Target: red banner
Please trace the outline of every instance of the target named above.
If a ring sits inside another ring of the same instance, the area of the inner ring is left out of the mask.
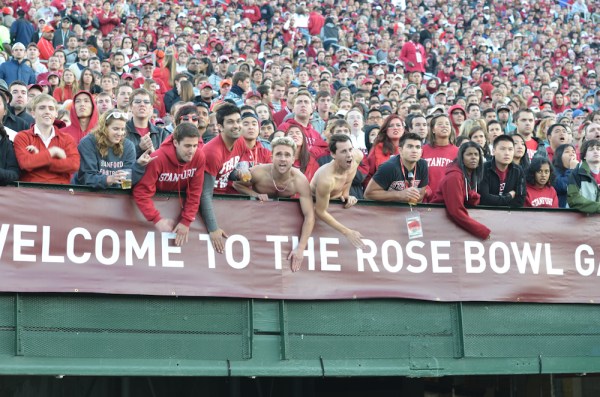
[[[14,292],[87,292],[121,294],[245,297],[277,299],[335,299],[392,297],[447,301],[506,301],[592,303],[600,301],[598,284],[600,243],[593,238],[600,229],[600,217],[560,211],[470,210],[471,216],[492,229],[492,239],[479,241],[449,221],[443,208],[416,207],[413,213],[421,216],[423,237],[410,239],[407,226],[408,208],[400,206],[359,205],[345,210],[340,203],[332,203],[329,210],[341,223],[362,233],[367,248],[358,251],[341,235],[318,220],[306,251],[301,271],[292,274],[286,257],[300,233],[302,218],[298,203],[286,201],[262,202],[247,200],[214,200],[220,226],[229,234],[224,255],[213,252],[205,229],[200,220],[193,222],[188,243],[179,249],[168,234],[160,234],[143,217],[130,196],[21,188],[1,188],[0,194],[4,208],[0,228],[0,290]],[[178,198],[156,198],[155,203],[164,216],[176,217],[181,206]]]

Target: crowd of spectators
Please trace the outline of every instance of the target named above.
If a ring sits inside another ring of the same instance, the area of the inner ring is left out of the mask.
[[[290,167],[301,172],[316,198],[316,215],[360,247],[360,235],[332,218],[324,201],[341,200],[347,209],[362,199],[415,203],[445,203],[451,219],[480,238],[488,238],[491,230],[469,218],[466,206],[483,205],[575,208],[587,212],[600,212],[600,91],[598,87],[600,36],[600,1],[572,0],[408,1],[270,0],[259,4],[253,0],[152,2],[141,1],[17,0],[3,3],[0,27],[0,180],[4,185],[13,181],[84,184],[98,188],[120,187],[131,170],[135,198],[143,214],[161,230],[177,232],[177,244],[184,244],[197,205],[219,253],[228,234],[219,228],[212,206],[212,194],[255,194],[263,199],[268,196],[301,197],[307,218],[306,187],[290,190],[289,180],[304,187]],[[150,201],[156,189],[186,192],[188,203],[178,221],[162,219]],[[292,152],[293,161],[256,169],[257,183],[240,180],[239,164],[251,167],[273,163],[273,141],[279,144],[282,157]],[[261,185],[270,174],[274,190]]]

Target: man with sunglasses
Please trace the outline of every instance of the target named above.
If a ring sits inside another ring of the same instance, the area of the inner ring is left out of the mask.
[[[136,158],[139,158],[144,152],[148,151],[151,153],[160,146],[169,135],[168,131],[153,125],[150,121],[153,112],[153,108],[150,93],[143,88],[139,88],[132,93],[130,102],[132,117],[126,124],[127,134],[127,139],[131,140],[136,145]]]

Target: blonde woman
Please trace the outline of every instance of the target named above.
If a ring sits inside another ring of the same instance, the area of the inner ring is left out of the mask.
[[[80,157],[80,168],[75,178],[75,183],[103,189],[113,187],[120,187],[126,175],[125,170],[132,170],[132,183],[136,184],[143,175],[146,166],[150,161],[149,151],[145,152],[136,163],[136,154],[134,144],[126,138],[126,125],[128,114],[116,109],[111,109],[100,117],[96,128],[82,139],[78,146]]]
[[[53,92],[53,96],[59,103],[63,103],[67,100],[72,100],[74,96],[79,90],[78,82],[74,73],[70,69],[65,69],[59,85]]]

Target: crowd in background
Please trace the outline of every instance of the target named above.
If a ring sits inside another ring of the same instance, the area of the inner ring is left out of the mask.
[[[254,165],[271,162],[272,140],[287,135],[295,141],[295,165],[310,182],[318,169],[337,157],[328,143],[335,134],[347,134],[354,148],[363,153],[348,193],[357,198],[434,202],[459,201],[454,218],[468,217],[464,205],[486,205],[578,208],[587,212],[600,212],[600,92],[598,88],[600,33],[600,1],[573,0],[413,1],[319,1],[275,0],[147,2],[139,1],[16,0],[4,2],[0,28],[0,135],[0,177],[5,184],[17,180],[33,182],[87,184],[98,188],[117,187],[122,181],[121,169],[133,169],[133,184],[142,180],[155,151],[165,144],[174,145],[178,157],[181,143],[173,133],[180,123],[191,123],[198,128],[200,151],[217,150],[211,140],[221,139],[219,162],[206,154],[206,168],[216,193],[236,193],[230,175],[240,160]],[[227,103],[237,106],[241,117],[237,127],[223,125],[231,114],[218,118],[218,109]],[[419,189],[418,194],[387,196],[379,191],[403,191],[412,187]],[[48,159],[70,160],[70,165],[58,169]],[[30,160],[45,151],[47,164]],[[403,144],[419,152],[415,161],[407,160],[412,154]],[[61,151],[54,150],[52,139],[60,140]],[[243,124],[249,116],[257,123]],[[479,230],[482,238],[490,231]]]

